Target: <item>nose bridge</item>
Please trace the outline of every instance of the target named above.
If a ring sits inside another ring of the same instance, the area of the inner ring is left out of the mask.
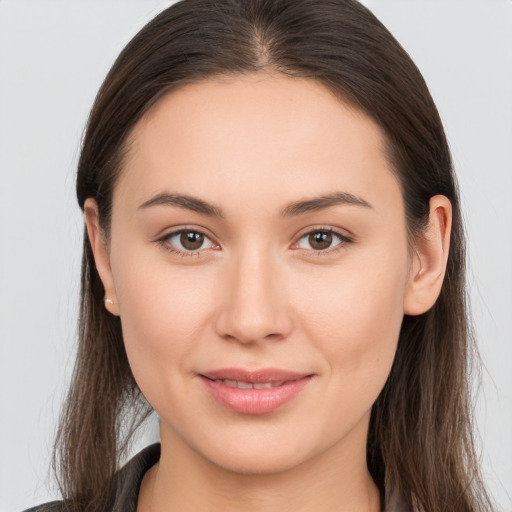
[[[280,278],[277,259],[270,249],[257,244],[246,244],[238,253],[234,254],[229,266],[225,299],[218,314],[217,330],[221,336],[235,338],[242,343],[254,343],[270,337],[279,339],[287,336],[291,327],[291,320],[288,313],[287,300],[284,290],[280,286]]]

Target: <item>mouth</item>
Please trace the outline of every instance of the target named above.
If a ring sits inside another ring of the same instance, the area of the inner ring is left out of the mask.
[[[213,381],[233,388],[244,389],[267,389],[282,386],[287,381],[272,381],[260,383],[256,383],[241,381],[232,380],[224,379],[216,379]]]
[[[313,378],[314,374],[300,373],[271,368],[253,371],[235,368],[227,368],[198,374],[210,396],[221,406],[237,413],[253,415],[264,414],[272,412],[294,399],[307,385]]]

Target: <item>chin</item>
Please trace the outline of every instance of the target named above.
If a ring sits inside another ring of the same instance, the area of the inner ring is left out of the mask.
[[[220,454],[213,454],[209,457],[209,461],[216,466],[226,471],[242,475],[269,475],[281,473],[292,469],[299,466],[307,457],[301,457],[299,453],[290,453],[282,451],[277,452],[259,448],[251,449],[243,446],[238,450],[225,450]]]
[[[323,437],[326,442],[325,436],[311,433],[310,429],[294,431],[289,424],[286,428],[256,428],[239,430],[235,429],[222,433],[218,436],[212,435],[207,441],[203,440],[191,447],[198,455],[215,466],[229,472],[244,475],[268,475],[280,473],[293,469],[319,456],[329,448],[328,444],[324,444],[318,441]]]

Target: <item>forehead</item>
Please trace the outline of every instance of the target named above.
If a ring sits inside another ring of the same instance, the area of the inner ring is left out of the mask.
[[[251,198],[260,195],[278,202],[341,187],[354,194],[384,195],[389,188],[396,197],[398,186],[384,151],[385,140],[381,129],[371,118],[344,103],[323,85],[313,80],[258,73],[233,77],[218,77],[187,85],[171,92],[158,101],[132,131],[128,153],[114,197],[122,190],[123,199],[131,196],[141,203],[149,195],[158,193],[167,188],[177,192],[211,196],[220,202],[231,202],[237,197]]]

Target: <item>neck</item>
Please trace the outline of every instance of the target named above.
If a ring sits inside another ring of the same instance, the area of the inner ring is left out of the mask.
[[[242,474],[222,468],[205,459],[171,432],[162,431],[162,450],[160,463],[147,473],[140,491],[138,512],[196,512],[200,511],[217,512],[233,512],[243,510],[249,512],[367,512],[379,512],[382,508],[379,492],[366,467],[366,437],[363,443],[346,442],[331,448],[324,453],[291,468],[271,474]]]

